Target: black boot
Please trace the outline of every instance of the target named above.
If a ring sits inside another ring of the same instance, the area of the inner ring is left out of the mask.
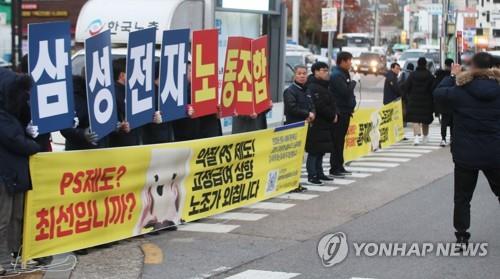
[[[471,236],[469,232],[455,232],[455,235],[457,239],[456,244],[457,242],[458,246],[457,251],[460,252],[464,251],[467,247],[469,242],[470,236]]]

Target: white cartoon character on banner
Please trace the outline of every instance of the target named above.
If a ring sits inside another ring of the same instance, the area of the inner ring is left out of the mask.
[[[152,149],[151,159],[149,168],[146,174],[146,183],[141,195],[142,201],[142,206],[141,215],[134,229],[133,235],[138,235],[144,233],[144,229],[148,229],[158,230],[181,223],[182,210],[185,200],[185,194],[184,181],[189,171],[189,165],[191,154],[191,149],[181,148],[179,149]]]

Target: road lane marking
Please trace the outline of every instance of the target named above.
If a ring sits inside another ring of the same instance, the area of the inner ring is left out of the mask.
[[[404,157],[417,158],[423,155],[424,154],[406,153],[385,153],[384,151],[380,151],[380,152],[373,153],[366,156],[373,157],[379,156],[392,157]]]
[[[352,167],[348,166],[347,165],[346,170],[353,172],[376,172],[374,173],[382,172],[386,170],[385,168],[376,168],[358,167]]]
[[[281,195],[276,197],[276,198],[281,199],[302,200],[310,200],[315,198],[319,196],[317,195],[308,194],[298,193],[288,193]]]
[[[340,188],[339,187],[323,186],[303,185],[309,190],[307,191],[324,192],[331,192],[336,190]]]
[[[230,225],[222,224],[194,223],[189,223],[178,226],[178,230],[181,231],[200,232],[221,233],[228,233],[239,227],[239,225]]]
[[[246,271],[239,273],[229,277],[226,277],[226,279],[290,279],[296,277],[300,275],[300,273],[296,273],[276,272],[272,271],[256,270],[246,270]]]
[[[287,203],[282,203],[264,202],[260,202],[249,206],[244,206],[247,208],[256,209],[275,210],[281,210],[279,211],[285,210],[294,206],[295,206],[295,204]]]
[[[387,167],[391,168],[399,166],[401,164],[395,163],[386,163],[368,162],[359,162],[353,161],[355,162],[350,163],[349,166],[360,167]]]
[[[215,215],[208,218],[214,219],[227,220],[248,221],[257,221],[264,218],[268,216],[268,214],[249,213],[237,212],[227,212],[229,213],[224,213]]]
[[[369,161],[388,162],[407,162],[411,160],[412,159],[403,158],[399,158],[381,157],[365,157],[355,160],[358,161]]]
[[[382,149],[384,150],[379,152],[392,152],[399,153],[397,152],[408,153],[420,153],[425,154],[430,153],[434,150],[429,150],[415,149],[411,149],[407,148],[409,149]]]

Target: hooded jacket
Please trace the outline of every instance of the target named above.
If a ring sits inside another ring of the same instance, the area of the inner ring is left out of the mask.
[[[451,77],[447,77],[442,81],[434,92],[434,96],[437,102],[445,103],[449,105],[453,113],[454,121],[454,131],[452,146],[452,151],[454,162],[462,166],[477,169],[483,169],[500,168],[500,69],[479,69],[461,73],[455,79]]]
[[[394,101],[400,97],[401,95],[399,88],[398,80],[398,76],[391,70],[386,73],[385,78],[383,94],[383,104],[385,105],[390,103]]]
[[[424,67],[418,67],[415,71],[411,73],[408,79],[405,83],[404,86],[408,103],[407,102],[406,119],[407,122],[429,124],[433,122],[433,113],[434,109],[432,92],[433,90],[434,76]]]
[[[316,111],[316,119],[310,124],[306,144],[306,150],[308,153],[315,154],[330,153],[333,149],[333,144],[332,131],[334,124],[334,120],[338,113],[337,106],[335,99],[328,89],[329,81],[317,79],[311,74],[308,79],[307,88],[308,95],[310,95],[313,101]]]
[[[29,156],[41,151],[43,149],[34,140],[25,133],[25,127],[21,122],[21,116],[27,105],[29,87],[31,86],[28,76],[17,75],[12,71],[0,68],[0,179],[13,186],[15,192],[23,192],[31,189],[31,183],[29,169]]]

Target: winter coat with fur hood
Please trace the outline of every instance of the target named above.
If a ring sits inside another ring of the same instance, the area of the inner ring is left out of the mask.
[[[460,73],[456,78],[448,77],[442,81],[434,92],[435,101],[445,103],[449,105],[453,111],[454,123],[454,132],[452,146],[452,151],[454,162],[462,166],[477,169],[500,169],[500,69],[478,69]]]

